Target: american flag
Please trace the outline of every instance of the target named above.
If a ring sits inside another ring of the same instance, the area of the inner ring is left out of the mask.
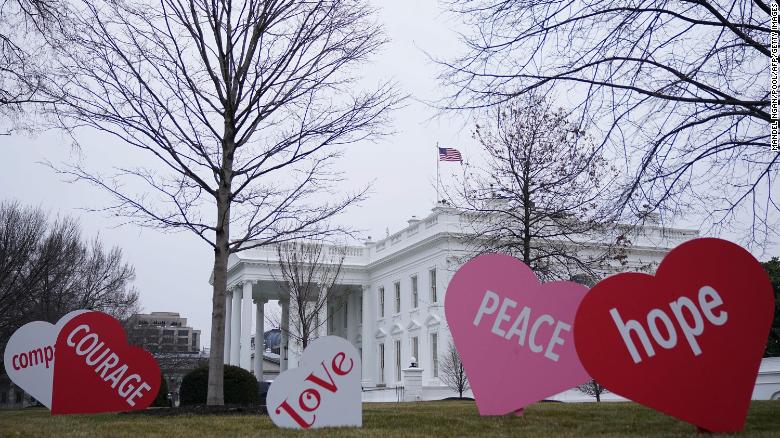
[[[439,147],[439,161],[455,161],[462,162],[462,158],[460,153],[458,150],[451,148],[443,148]]]

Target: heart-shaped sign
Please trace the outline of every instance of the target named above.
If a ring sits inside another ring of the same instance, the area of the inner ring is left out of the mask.
[[[611,391],[712,432],[731,432],[740,430],[744,424],[774,309],[773,291],[767,274],[757,260],[746,250],[728,241],[703,237],[684,243],[668,253],[659,266],[655,276],[637,273],[622,273],[607,278],[593,287],[581,304],[576,319],[575,343],[582,363],[592,376]]]
[[[530,404],[585,382],[589,379],[576,354],[572,333],[578,304],[587,292],[587,287],[573,282],[563,281],[541,284],[531,269],[514,257],[501,254],[487,254],[476,257],[465,264],[456,272],[447,289],[445,300],[445,314],[457,349],[460,354],[481,415],[500,415],[517,411]]]
[[[326,427],[353,426],[362,427],[361,383],[361,360],[358,352],[353,345],[346,340],[336,336],[326,336],[315,340],[309,344],[303,353],[299,367],[285,371],[276,378],[270,387],[267,397],[268,412],[273,422],[279,427],[304,429]]]
[[[141,348],[129,346],[126,341],[125,333],[120,323],[114,318],[101,312],[87,312],[74,317],[62,327],[56,340],[52,414],[91,413],[124,411],[144,409],[154,401],[160,386],[160,370],[152,355]]]
[[[55,343],[60,330],[67,322],[77,315],[86,312],[85,310],[78,310],[64,315],[55,325],[44,321],[35,321],[28,323],[17,329],[9,339],[4,352],[4,365],[7,374],[12,381],[46,407],[51,409],[55,353]]]

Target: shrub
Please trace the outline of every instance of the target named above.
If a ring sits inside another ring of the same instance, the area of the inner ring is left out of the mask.
[[[156,407],[169,407],[170,405],[168,399],[168,391],[169,393],[167,382],[164,376],[161,373],[161,381],[157,396],[156,397],[151,406]]]
[[[228,365],[224,365],[224,400],[225,404],[256,404],[259,402],[258,388],[258,383],[255,377],[249,372],[239,367]],[[187,374],[182,381],[180,392],[180,401],[181,405],[206,404],[208,381],[208,365],[194,370]]]

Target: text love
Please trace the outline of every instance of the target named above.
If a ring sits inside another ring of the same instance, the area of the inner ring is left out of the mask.
[[[284,411],[297,423],[304,429],[310,428],[316,421],[316,416],[314,413],[320,406],[323,397],[317,387],[334,394],[338,391],[338,387],[331,372],[337,376],[345,376],[353,370],[354,361],[348,358],[344,352],[339,352],[333,358],[330,364],[330,371],[326,365],[324,361],[320,363],[327,379],[317,376],[313,371],[304,381],[309,382],[316,386],[302,390],[298,396],[297,405],[299,409],[289,403],[287,399],[276,408],[276,414],[279,415]],[[304,416],[309,416],[310,420],[305,419]],[[347,367],[344,362],[350,362]]]

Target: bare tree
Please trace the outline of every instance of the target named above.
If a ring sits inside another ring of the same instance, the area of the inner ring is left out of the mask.
[[[328,324],[327,318],[321,317],[337,295],[336,285],[339,279],[346,252],[344,247],[328,246],[315,242],[290,242],[276,246],[281,274],[281,278],[276,280],[282,289],[289,295],[291,314],[285,335],[305,349],[312,340],[318,337],[319,328]],[[278,326],[285,332],[284,326],[279,322]]]
[[[40,242],[46,231],[47,227],[46,216],[38,209],[24,208],[17,202],[3,202],[0,206],[0,339],[7,339],[16,327],[24,323],[7,317],[13,315],[18,316],[17,310],[28,296],[20,292],[25,289],[29,289],[30,285],[35,283],[36,272],[26,267],[32,261],[32,255],[39,250]]]
[[[87,243],[82,240],[80,228],[76,220],[65,218],[50,222],[46,213],[40,209],[25,207],[16,202],[2,202],[0,206],[0,351],[15,330],[26,323],[35,320],[42,320],[54,323],[63,315],[77,309],[100,310],[123,321],[138,309],[138,294],[131,285],[134,278],[134,269],[123,260],[121,250],[116,248],[106,251],[98,237]]]
[[[535,271],[542,280],[568,279],[575,275],[595,276],[612,257],[618,228],[605,225],[600,208],[608,188],[617,175],[615,168],[596,152],[596,146],[581,126],[568,120],[563,109],[554,109],[550,100],[540,96],[528,95],[488,111],[489,116],[476,125],[474,136],[482,146],[487,163],[483,166],[466,166],[456,194],[449,194],[452,203],[472,214],[474,231],[470,244],[477,253],[497,251],[516,256]],[[585,249],[586,242],[601,242],[596,246]]]
[[[452,390],[459,393],[459,398],[463,398],[463,393],[469,390],[470,387],[460,355],[451,340],[446,354],[441,360],[440,371],[439,375],[442,381]]]
[[[591,379],[590,381],[577,387],[577,390],[587,395],[595,397],[597,402],[601,402],[601,395],[607,392],[607,389],[595,380]]]
[[[49,39],[58,32],[62,24],[58,10],[64,6],[60,0],[5,0],[0,3],[0,115],[10,118],[13,124],[21,125],[19,116],[26,105],[48,103],[53,97],[52,90],[48,89],[46,59],[52,48]]]
[[[135,223],[165,230],[190,230],[214,249],[212,318],[210,350],[208,404],[223,404],[224,326],[228,255],[239,251],[291,240],[327,236],[343,230],[328,227],[329,220],[363,196],[365,188],[339,197],[328,191],[341,176],[329,167],[339,153],[338,146],[373,138],[386,132],[387,113],[402,100],[387,82],[367,91],[361,91],[356,70],[387,40],[364,1],[227,0],[218,3],[202,0],[157,0],[138,2],[94,0],[78,4],[66,39],[70,49],[55,61],[63,100],[52,107],[65,128],[74,130],[84,126],[113,135],[155,162],[155,167],[121,165],[110,175],[90,171],[82,162],[58,167],[60,171],[77,179],[88,181],[114,195],[117,201],[106,210]]]
[[[617,214],[642,213],[649,209],[675,213],[708,212],[704,220],[718,227],[732,223],[742,212],[752,217],[747,241],[763,243],[773,230],[780,208],[771,191],[777,178],[780,152],[770,150],[769,71],[766,66],[770,58],[770,6],[762,0],[713,1],[709,0],[576,1],[544,0],[468,0],[447,2],[452,10],[464,20],[468,29],[462,34],[466,52],[457,59],[442,62],[446,70],[441,79],[453,88],[445,107],[462,109],[494,105],[548,87],[572,102],[584,124],[599,128],[600,145],[622,160],[630,174],[617,201]]]

